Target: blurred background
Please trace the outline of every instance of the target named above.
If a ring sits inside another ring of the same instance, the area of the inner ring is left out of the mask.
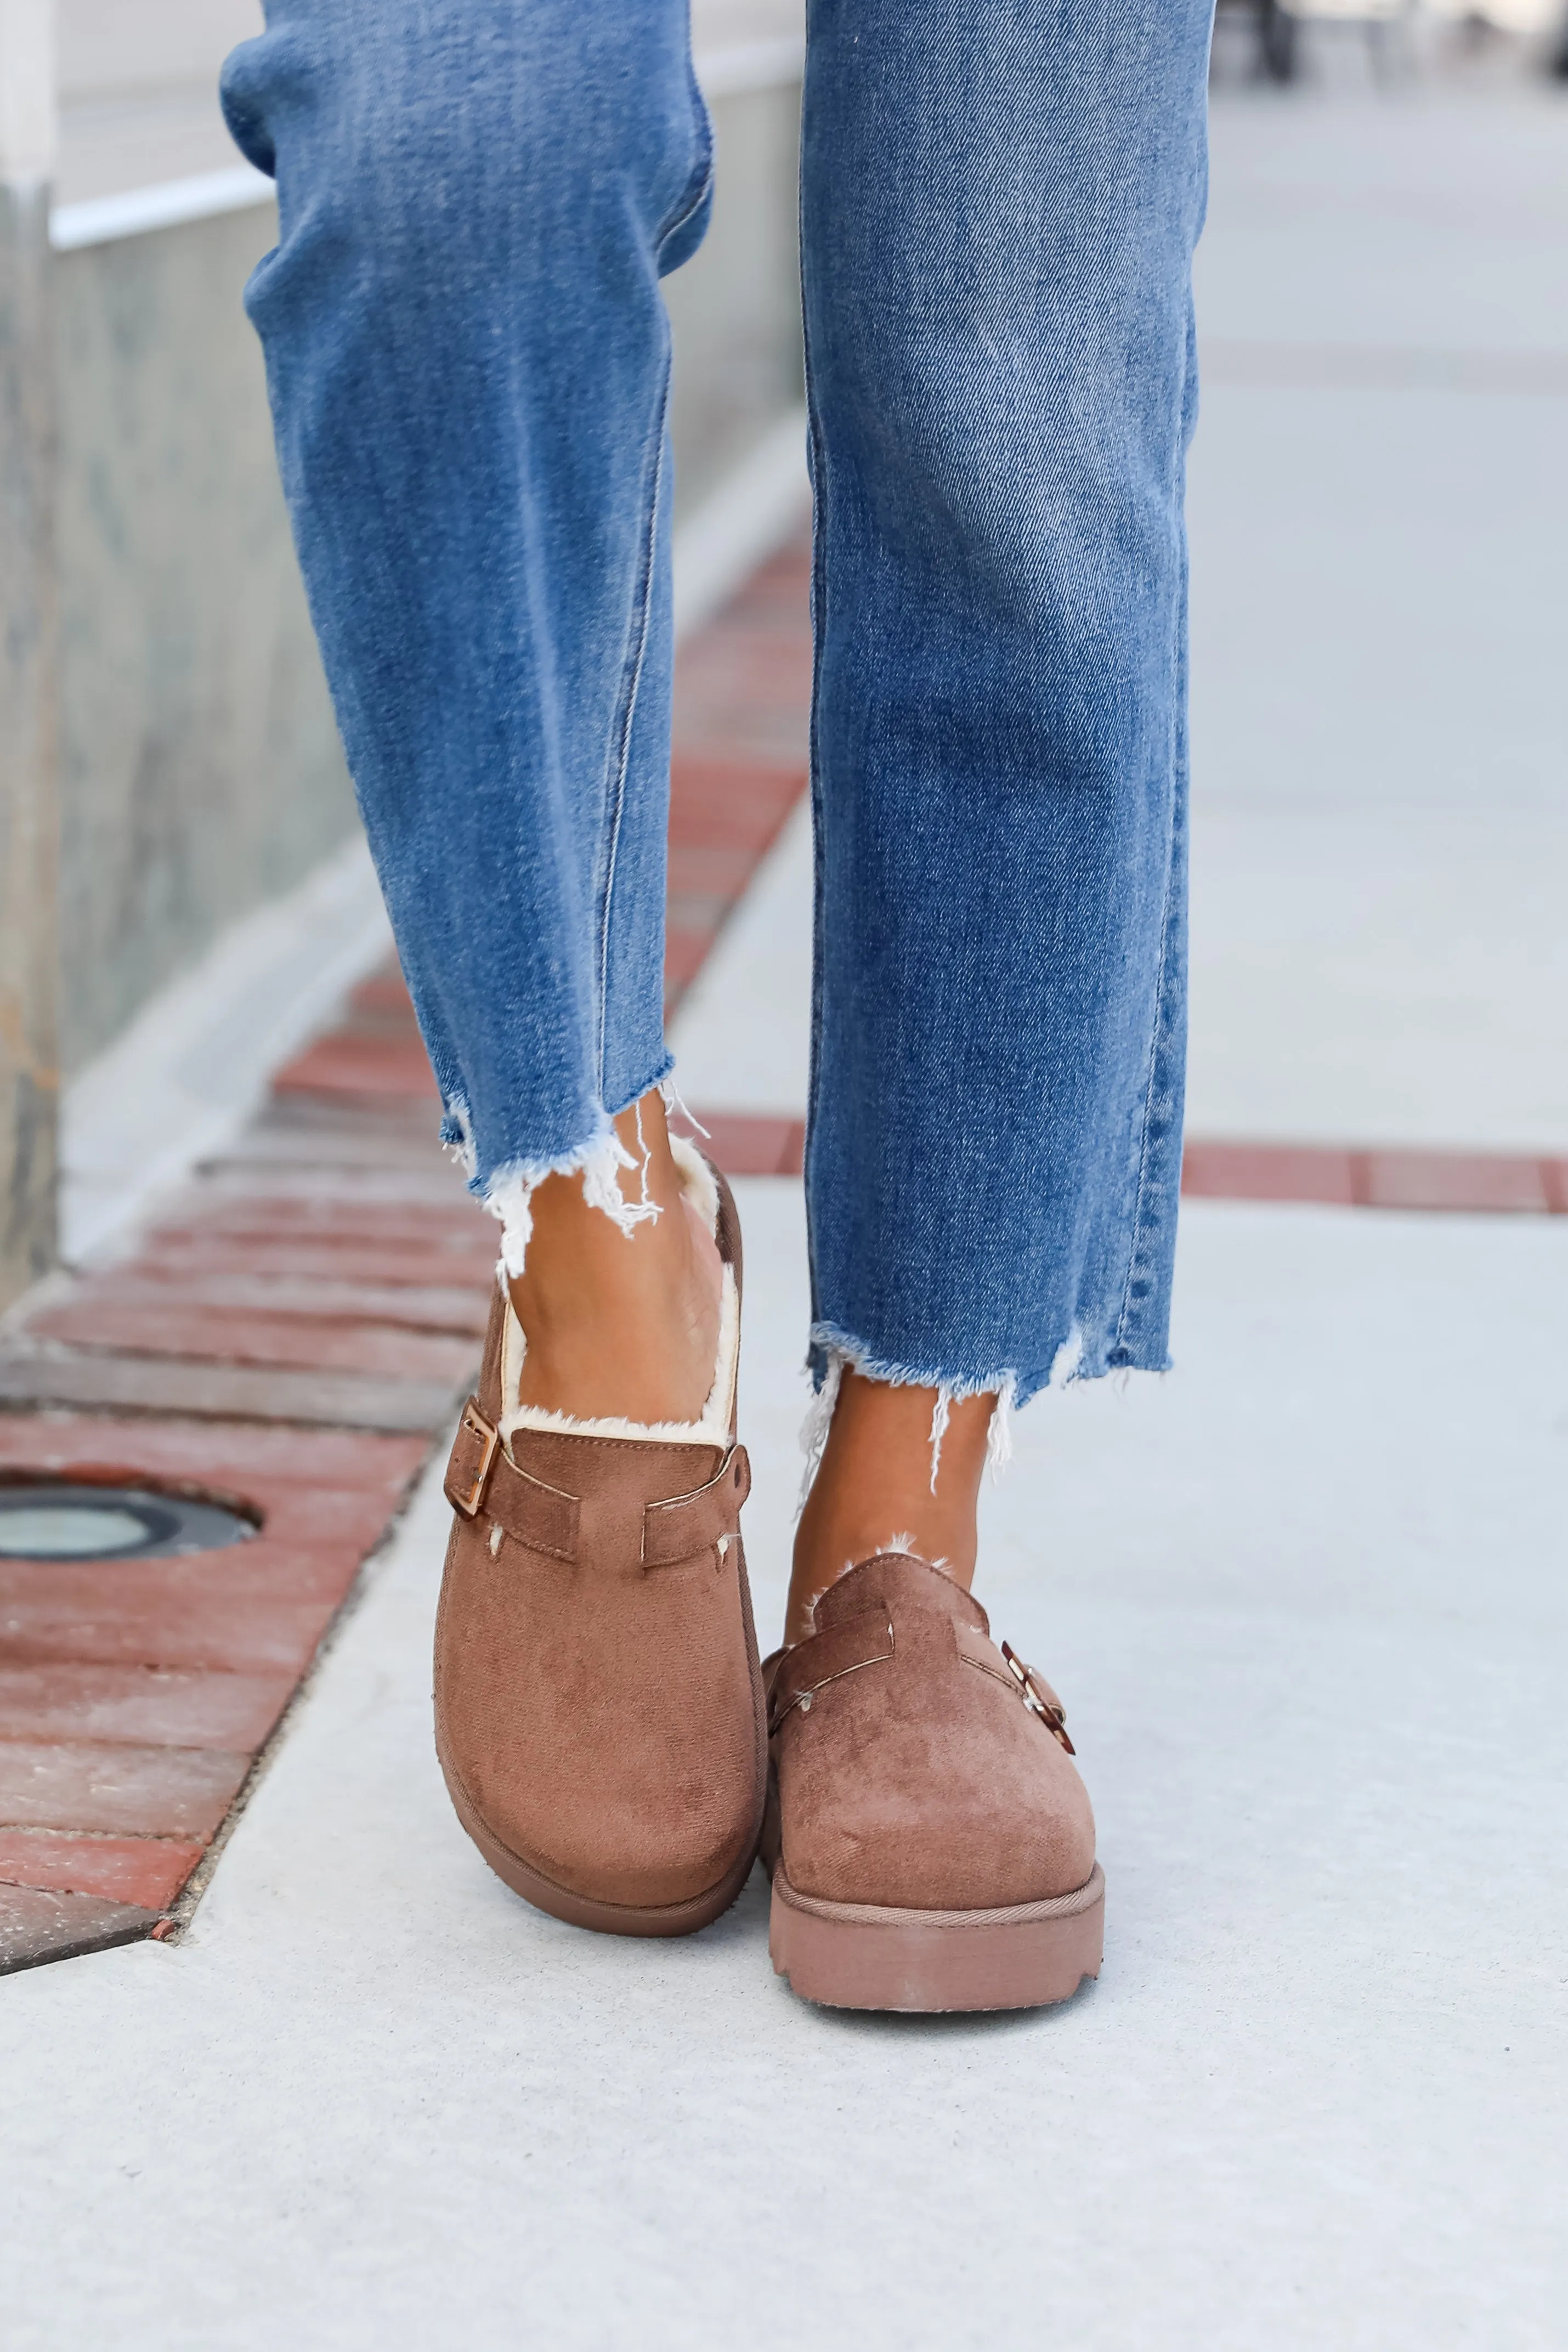
[[[1281,31],[1276,10],[1224,6],[1216,31],[1211,215],[1197,265],[1204,410],[1192,465],[1195,835],[1193,1132],[1561,1150],[1568,1141],[1568,750],[1563,650],[1568,611],[1568,99],[1553,15],[1537,0],[1500,0],[1494,12],[1324,3]]]
[[[1205,404],[1193,467],[1195,887],[1192,1128],[1203,1135],[1568,1150],[1564,624],[1568,617],[1568,48],[1548,1],[1222,0],[1215,34],[1212,208],[1197,266]],[[258,26],[256,0],[57,0],[50,68],[47,0],[0,0],[7,203],[1,330],[8,666],[0,680],[0,819],[6,853],[0,1156],[9,1170],[0,1299],[105,1239],[254,1098],[267,1072],[387,945],[307,620],[274,473],[258,352],[239,294],[274,231],[270,189],[229,146],[214,94],[222,56]],[[802,33],[795,0],[696,0],[694,38],[718,136],[720,204],[708,246],[668,287],[679,354],[675,415],[683,613],[697,614],[800,519],[793,169]]]

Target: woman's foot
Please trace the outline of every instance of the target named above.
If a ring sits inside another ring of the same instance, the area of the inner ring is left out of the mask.
[[[819,1468],[798,1527],[785,1631],[786,1643],[800,1641],[812,1630],[812,1606],[828,1587],[855,1564],[883,1551],[907,1552],[938,1564],[967,1591],[976,1567],[977,1500],[996,1396],[985,1393],[950,1404],[933,1476],[934,1422],[939,1399],[936,1390],[873,1381],[845,1368]]]
[[[580,1175],[551,1176],[531,1196],[533,1224],[523,1274],[509,1282],[510,1297],[527,1342],[517,1402],[583,1419],[619,1418],[643,1424],[698,1422],[714,1381],[721,1309],[722,1267],[715,1240],[683,1187],[671,1149],[664,1102],[653,1090],[615,1119],[615,1132],[634,1163],[620,1171],[622,1194],[632,1204],[645,1201],[658,1211],[622,1230],[600,1208],[588,1203]]]
[[[507,1298],[496,1296],[477,1391],[461,1418],[445,1483],[455,1514],[436,1632],[435,1704],[437,1749],[459,1819],[493,1869],[527,1900],[561,1918],[610,1932],[664,1936],[699,1928],[733,1901],[754,1860],[766,1787],[766,1725],[738,1519],[750,1475],[734,1425],[742,1255],[735,1203],[722,1177],[683,1152],[691,1196],[706,1203],[698,1248],[685,1243],[676,1193],[667,1192],[664,1224],[683,1236],[665,1280],[645,1223],[627,1241],[597,1208],[586,1233],[564,1203],[530,1242],[522,1304],[536,1324],[523,1361]],[[710,1253],[719,1270],[722,1339],[703,1328],[703,1271]],[[531,1366],[541,1402],[599,1426],[577,1427],[519,1402],[519,1376]],[[574,1264],[588,1310],[574,1327],[566,1267]],[[678,1371],[659,1363],[673,1332],[691,1341]],[[650,1153],[650,1195],[661,1180],[660,1160]],[[544,1329],[553,1344],[548,1358],[530,1343]]]
[[[1062,1709],[1043,1680],[991,1642],[986,1612],[968,1593],[977,1554],[977,1506],[996,1396],[977,1395],[940,1412],[937,1391],[878,1383],[845,1370],[819,1470],[799,1527],[784,1648],[766,1664],[772,1772],[763,1853],[773,1879],[770,1944],[775,1968],[804,1997],[836,2006],[911,2011],[1029,2007],[1066,1999],[1100,1967],[1103,1906],[1090,1801],[1071,1761]]]
[[[1100,1968],[1103,1904],[1090,1801],[1070,1758],[1062,1712],[1048,1685],[991,1642],[986,1612],[952,1577],[905,1551],[883,1551],[836,1580],[822,1598],[812,1633],[767,1664],[772,1778],[762,1853],[772,1875],[770,1948],[776,1970],[803,1997],[834,2006],[890,2011],[966,2011],[1035,2006],[1065,1999]]]

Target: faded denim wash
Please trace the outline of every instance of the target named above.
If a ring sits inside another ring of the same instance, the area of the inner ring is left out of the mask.
[[[1166,1364],[1185,1045],[1185,454],[1196,409],[1189,266],[1203,212],[1208,0],[811,0],[802,155],[803,268],[816,520],[813,797],[818,854],[812,1087],[807,1162],[817,1370],[847,1358],[885,1377],[1025,1399],[1052,1377]],[[695,249],[710,205],[710,142],[680,0],[269,0],[267,32],[230,58],[224,103],[239,145],[278,182],[281,235],[246,294],[264,342],[285,488],[350,768],[452,1134],[520,1250],[529,1187],[547,1169],[580,1166],[612,1207],[607,1119],[668,1075],[661,1008],[671,662],[669,335],[657,280]]]

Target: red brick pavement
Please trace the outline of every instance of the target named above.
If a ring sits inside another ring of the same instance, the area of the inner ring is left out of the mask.
[[[69,1835],[45,1829],[0,1829],[0,1885],[90,1896],[154,1913],[164,1912],[177,1897],[205,1850],[199,1843],[165,1838]]]
[[[20,1475],[194,1492],[235,1505],[259,1524],[252,1538],[205,1555],[122,1562],[0,1560],[0,1965],[18,1966],[151,1933],[167,1917],[251,1771],[368,1554],[398,1508],[428,1449],[428,1436],[142,1417],[115,1419],[38,1412],[0,1415],[0,1480]],[[22,1890],[61,1899],[32,1903]]]

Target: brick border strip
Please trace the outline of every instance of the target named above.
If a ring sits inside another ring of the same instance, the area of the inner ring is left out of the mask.
[[[1188,1142],[1184,1158],[1183,1192],[1191,1196],[1241,1201],[1276,1201],[1413,1212],[1568,1214],[1568,1158],[1548,1155],[1511,1155],[1427,1148],[1365,1148],[1197,1139]]]
[[[1185,1149],[1182,1186],[1184,1195],[1233,1201],[1274,1202],[1421,1212],[1568,1214],[1568,1157],[1490,1154],[1422,1149],[1375,1149],[1193,1139]],[[704,1110],[696,1114],[712,1137],[709,1148],[728,1175],[799,1175],[802,1170],[806,1126],[796,1117]]]
[[[225,1825],[368,1555],[398,1513],[426,1454],[429,1437],[140,1417],[0,1414],[0,1473],[122,1485],[185,1487],[246,1505],[262,1522],[256,1536],[218,1553],[123,1562],[0,1561],[0,1971],[166,1932],[188,1884]]]

